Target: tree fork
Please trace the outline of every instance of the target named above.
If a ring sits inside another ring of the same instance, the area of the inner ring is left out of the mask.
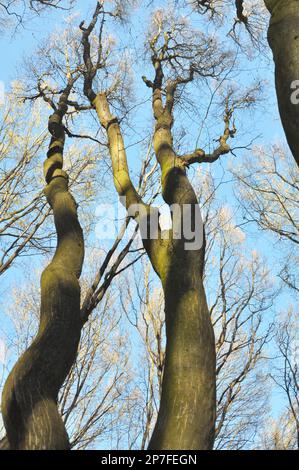
[[[187,450],[205,450],[213,448],[216,410],[215,339],[208,308],[202,278],[203,274],[205,246],[203,232],[203,244],[199,249],[188,250],[185,245],[187,241],[183,236],[178,241],[171,236],[166,256],[159,261],[162,268],[158,274],[162,282],[165,301],[166,343],[165,366],[163,376],[161,402],[156,425],[149,444],[149,449],[160,450],[182,449]],[[184,205],[189,205],[192,209],[192,231],[199,231],[201,227],[196,227],[195,211],[199,211],[197,197],[182,165],[180,159],[168,145],[171,140],[171,126],[160,133],[159,118],[157,122],[154,144],[157,159],[160,163],[162,174],[162,192],[165,202],[170,205],[178,204],[183,212]],[[181,220],[181,227],[185,221]],[[164,152],[168,146],[168,152]]]
[[[202,280],[203,273],[205,244],[195,250],[186,250],[186,239],[175,240],[170,231],[168,240],[163,240],[160,233],[157,239],[143,239],[143,243],[152,264],[162,283],[165,300],[166,334],[167,338],[165,367],[163,376],[161,404],[156,425],[148,449],[163,450],[183,449],[188,450],[202,450],[213,449],[216,409],[215,340]],[[186,175],[185,162],[173,151],[171,130],[172,120],[171,112],[165,108],[162,113],[158,112],[154,140],[154,148],[162,173],[162,191],[165,202],[170,205],[177,204],[181,207],[188,205],[192,207],[192,230],[195,230],[195,212],[199,210],[197,198],[193,188]],[[125,196],[128,210],[131,204],[139,204],[148,209],[137,193],[130,178],[124,143],[118,122],[110,112],[108,101],[104,93],[100,93],[92,103],[96,110],[101,124],[107,132],[115,186],[119,196]],[[154,96],[156,109],[160,109],[158,98]]]
[[[157,422],[148,448],[157,450],[192,449],[212,449],[214,440],[216,407],[215,340],[202,280],[204,263],[205,245],[193,250],[186,250],[185,243],[189,241],[184,238],[177,240],[170,230],[167,238],[163,238],[161,230],[157,227],[156,237],[148,238],[141,233],[144,247],[157,274],[161,280],[165,298],[166,331],[167,337],[165,369],[163,375],[161,403]],[[149,43],[153,52],[152,61],[156,74],[154,83],[142,78],[152,90],[152,109],[156,123],[153,144],[156,157],[161,169],[163,198],[168,205],[177,204],[181,209],[185,205],[191,206],[192,231],[202,229],[195,226],[196,219],[195,215],[199,208],[196,195],[186,175],[186,162],[174,153],[172,134],[174,94],[177,86],[193,79],[194,72],[191,66],[188,78],[179,77],[167,85],[165,106],[162,97],[163,72],[161,62],[155,51],[157,35]],[[85,69],[84,74],[84,93],[97,113],[99,120],[107,135],[115,188],[119,195],[126,198],[126,207],[130,215],[135,217],[141,227],[145,225],[141,219],[147,216],[155,209],[144,203],[135,188],[130,177],[124,141],[117,118],[112,115],[106,93],[96,93],[92,87],[95,71],[100,68],[100,64],[93,65],[91,60],[89,38],[95,26],[94,16],[88,28],[83,29],[82,40]],[[130,213],[130,207],[138,205],[140,211],[136,214]],[[97,8],[95,12],[96,18],[100,12]]]

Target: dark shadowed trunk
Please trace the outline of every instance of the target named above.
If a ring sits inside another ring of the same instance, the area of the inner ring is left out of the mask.
[[[296,0],[264,0],[271,16],[268,32],[268,41],[273,53],[273,57],[275,65],[275,81],[278,105],[282,123],[290,149],[298,165],[299,165],[299,106],[298,93],[296,93],[297,99],[297,104],[290,98],[295,88],[299,89],[299,2]]]

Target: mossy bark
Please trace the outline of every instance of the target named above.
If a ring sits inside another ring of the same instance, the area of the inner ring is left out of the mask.
[[[275,65],[275,81],[278,104],[281,120],[290,149],[298,165],[299,165],[299,104],[292,102],[291,97],[294,90],[291,86],[294,81],[299,80],[299,2],[296,0],[265,0],[266,6],[270,12],[271,16],[268,32],[268,41],[273,53],[273,57]],[[296,87],[298,90],[298,83]]]
[[[166,327],[166,355],[162,386],[162,393],[157,422],[149,445],[150,449],[161,450],[168,449],[203,450],[212,449],[214,441],[214,431],[216,411],[215,341],[202,279],[204,263],[204,236],[202,248],[189,250],[185,248],[187,242],[182,231],[180,239],[174,239],[172,231],[167,247],[159,260],[157,272],[161,279],[164,291]],[[164,200],[170,205],[177,204],[183,214],[183,208],[187,206],[191,207],[191,221],[192,231],[204,230],[195,219],[195,212],[199,210],[197,197],[180,161],[173,151],[170,128],[159,118],[157,123],[154,144],[156,154],[162,170],[162,187]],[[185,221],[181,220],[182,230]]]
[[[23,450],[56,450],[69,448],[69,439],[63,422],[57,408],[58,393],[76,357],[82,323],[80,319],[80,288],[79,281],[84,255],[84,246],[82,230],[78,221],[76,204],[68,189],[68,177],[62,169],[63,160],[64,132],[61,121],[63,112],[59,112],[50,117],[49,127],[52,137],[45,167],[45,175],[47,183],[45,190],[46,197],[53,210],[55,224],[57,235],[57,248],[52,261],[43,272],[41,279],[41,296],[40,319],[38,333],[30,346],[18,360],[8,377],[4,387],[2,398],[2,413],[7,435],[0,448]],[[62,100],[59,110],[64,109]]]
[[[156,425],[149,445],[149,449],[162,450],[170,449],[201,450],[212,449],[214,440],[215,406],[216,401],[215,378],[215,341],[202,280],[204,247],[198,250],[189,251],[185,249],[183,240],[176,240],[170,239],[165,254],[159,258],[159,274],[163,285],[165,304],[166,332],[166,349],[160,408]]]
[[[169,449],[200,450],[212,449],[214,440],[215,404],[215,359],[213,331],[211,325],[203,287],[199,278],[193,282],[193,288],[188,282],[185,286],[181,276],[185,276],[185,270],[180,269],[181,275],[174,269],[169,277],[168,286],[164,288],[165,298],[166,333],[167,339],[165,364],[163,377],[161,402],[157,422],[148,449],[163,450]],[[197,276],[195,268],[194,275]]]
[[[163,239],[162,232],[158,230],[158,239],[145,237],[142,232],[143,243],[153,266],[162,283],[165,299],[166,331],[167,342],[165,367],[163,376],[161,404],[156,425],[149,445],[150,449],[160,450],[173,449],[209,449],[213,448],[216,403],[215,382],[215,346],[214,335],[208,309],[202,280],[204,260],[204,244],[192,250],[186,249],[186,243],[190,241],[185,239],[182,231],[180,239],[175,237],[173,231],[168,232],[169,239]],[[161,95],[158,90],[154,95],[153,106],[156,124],[153,142],[157,160],[160,166],[162,175],[162,192],[164,200],[170,206],[176,203],[183,215],[183,206],[188,205],[191,210],[191,226],[193,232],[203,230],[203,226],[196,226],[196,214],[199,210],[198,201],[192,186],[187,177],[184,163],[174,152],[172,142],[172,106],[162,106]],[[118,121],[110,112],[105,94],[98,94],[96,98],[92,101],[102,125],[107,133],[115,186],[120,196],[126,197],[126,207],[130,212],[130,206],[138,204],[143,208],[136,217],[141,227],[147,227],[141,217],[148,217],[153,209],[142,202],[130,179],[125,150]],[[179,224],[183,228],[183,217]]]

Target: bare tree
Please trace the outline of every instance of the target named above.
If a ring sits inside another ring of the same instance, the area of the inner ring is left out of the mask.
[[[248,1],[240,0],[192,0],[190,3],[192,9],[202,15],[207,15],[210,21],[224,25],[227,30],[227,36],[233,39],[240,49],[248,55],[252,55],[252,46],[260,52],[264,49],[264,41],[268,17],[263,0],[252,0]]]
[[[286,410],[279,415],[278,418],[274,419],[272,418],[266,419],[264,426],[261,428],[257,445],[258,449],[269,450],[294,450],[297,448],[296,431],[296,427],[294,427],[294,422],[292,417],[288,411]]]
[[[60,328],[56,341],[63,343],[66,353],[63,353],[59,362],[56,357],[59,352],[59,344],[50,341],[51,331],[51,327],[55,331],[60,320],[54,318],[54,326],[42,323],[36,337],[33,342],[23,354],[19,351],[21,356],[9,377],[4,388],[3,397],[3,412],[4,422],[7,432],[7,437],[1,443],[1,448],[42,448],[40,447],[48,448],[80,446],[88,445],[96,439],[100,432],[104,432],[104,414],[103,409],[107,402],[106,397],[103,397],[103,402],[101,406],[96,407],[94,414],[86,416],[86,408],[91,406],[92,400],[95,400],[93,392],[94,387],[83,397],[76,392],[75,393],[76,398],[70,407],[63,399],[63,407],[58,410],[62,412],[63,422],[60,421],[62,431],[66,426],[69,419],[79,419],[82,428],[77,427],[77,436],[73,436],[73,440],[67,445],[67,437],[65,433],[59,436],[59,432],[54,438],[52,434],[44,436],[37,436],[35,441],[30,440],[30,436],[28,437],[29,441],[23,441],[16,443],[11,440],[9,426],[7,426],[7,413],[15,412],[13,406],[7,409],[7,401],[10,406],[10,392],[14,395],[14,390],[10,391],[11,384],[13,386],[11,377],[21,370],[24,359],[30,362],[31,352],[37,344],[41,358],[37,357],[37,363],[32,365],[32,369],[29,371],[28,378],[25,376],[24,380],[28,380],[28,388],[26,382],[23,384],[21,376],[21,389],[24,384],[24,393],[27,392],[30,406],[35,406],[34,400],[31,401],[31,394],[37,394],[36,399],[39,400],[40,394],[43,399],[43,393],[45,393],[49,399],[53,399],[55,404],[54,393],[58,393],[59,388],[54,380],[52,385],[48,383],[49,378],[45,379],[46,368],[39,367],[39,360],[43,360],[45,354],[49,357],[51,364],[55,364],[57,372],[65,366],[65,377],[67,376],[69,394],[73,392],[73,387],[83,387],[88,376],[88,368],[85,359],[81,368],[80,376],[77,380],[72,368],[69,376],[68,373],[76,356],[76,352],[70,343],[73,338],[68,335],[67,341],[63,341],[63,335],[68,329],[67,322],[64,327],[67,329]],[[90,138],[81,134],[76,136],[70,131],[67,125],[69,118],[73,123],[73,114],[77,112],[76,105],[71,99],[71,95],[76,81],[79,77],[77,65],[70,69],[68,57],[64,56],[67,64],[64,70],[67,84],[62,94],[56,88],[52,89],[42,82],[39,75],[35,75],[37,82],[37,93],[33,95],[28,93],[25,100],[35,101],[40,98],[53,109],[53,114],[50,118],[49,123],[49,131],[53,135],[48,153],[48,159],[44,165],[44,171],[47,183],[53,177],[55,182],[60,182],[60,178],[65,178],[65,173],[61,170],[62,162],[62,153],[64,146],[64,137],[66,132],[70,137],[77,138],[88,139],[93,143],[100,143],[97,139]],[[86,294],[79,309],[78,318],[74,315],[73,319],[76,328],[71,329],[79,342],[80,331],[90,316],[92,312],[103,298],[112,282],[114,278],[127,267],[122,264],[129,251],[135,236],[136,230],[128,241],[124,246],[120,247],[122,239],[129,222],[129,218],[127,218],[117,238],[105,257],[89,288],[86,290]],[[72,210],[69,218],[66,213],[62,219],[55,211],[55,204],[58,204],[58,209],[63,209],[63,204],[60,205],[59,192],[54,191],[54,200],[53,205],[54,217],[60,217],[56,223],[56,228],[58,232],[58,245],[53,263],[56,270],[56,262],[66,270],[70,262],[70,268],[74,265],[72,264],[81,261],[82,252],[76,248],[76,240],[69,239],[68,232],[72,218]],[[70,293],[72,298],[72,302],[68,304],[66,310],[63,301],[63,294],[60,299],[60,289],[64,289],[64,284],[62,281],[57,287],[59,292],[52,291],[53,299],[57,304],[57,314],[68,315],[71,311],[76,312],[76,304],[80,296]],[[150,163],[150,156],[149,152],[143,165],[139,180],[139,188],[142,194],[146,193],[148,189],[146,185],[150,178],[155,168],[149,169]],[[82,409],[82,419],[80,420],[72,410],[77,407],[78,402],[80,404],[79,409],[85,402],[87,407]],[[89,163],[89,159],[82,158],[80,162],[81,155],[78,153],[79,167],[82,172]],[[42,301],[42,306],[47,303],[49,296],[47,288],[45,292],[46,281],[43,285],[44,289],[41,291]],[[14,174],[12,181],[23,185],[25,192],[28,188],[20,175],[17,179]],[[82,186],[82,179],[79,178],[80,174],[71,174],[74,179],[75,185]],[[103,427],[102,431],[94,429],[101,413],[103,413],[101,423]],[[50,71],[54,70],[53,74],[60,74],[59,65],[56,61],[57,69],[51,63]],[[39,374],[41,374],[41,386],[42,390],[37,389],[33,382],[39,380]],[[99,345],[95,334],[93,334],[93,338],[95,345],[94,352]],[[46,329],[46,344],[43,344],[43,330],[44,326]],[[129,265],[133,264],[140,257],[139,253],[135,258],[131,259]],[[41,434],[48,431],[41,421]],[[55,351],[53,358],[47,348],[53,347]],[[63,269],[59,274],[58,279],[51,280],[56,283],[63,273]],[[119,381],[117,375],[113,382],[114,386]],[[53,415],[59,424],[59,414]],[[28,405],[27,401],[24,405],[27,413],[31,411],[26,409]],[[51,275],[52,270],[52,264],[49,264],[49,271]],[[49,386],[58,388],[47,391]],[[46,269],[43,279],[47,277],[48,272]],[[66,285],[66,297],[68,294],[68,286]],[[67,357],[72,353],[72,361]],[[17,196],[14,196],[13,201],[18,200]],[[74,205],[72,197],[70,195],[70,201]],[[117,388],[115,396],[119,394],[119,390]],[[70,399],[68,393],[64,399]],[[44,74],[48,76],[47,70],[45,69]],[[66,233],[64,236],[63,227],[65,227]],[[63,189],[62,196],[64,198],[65,191]],[[84,197],[87,186],[83,191]],[[69,193],[65,197],[69,200]],[[109,411],[113,408],[109,404]],[[23,432],[21,425],[20,426],[20,432]],[[105,374],[109,370],[108,365]],[[51,439],[57,440],[53,443]],[[93,182],[87,178],[88,182]],[[76,239],[76,229],[74,235]],[[39,368],[35,372],[35,367]],[[16,379],[15,384],[19,384]],[[34,375],[31,379],[30,374]],[[53,394],[48,397],[49,393]],[[14,428],[15,432],[19,431]],[[91,151],[95,151],[92,147]]]
[[[0,158],[1,162],[0,179],[0,235],[1,251],[0,274],[4,273],[11,265],[17,256],[23,252],[31,243],[31,246],[39,243],[36,233],[49,214],[49,210],[45,210],[46,204],[42,196],[31,184],[32,179],[36,178],[35,171],[35,165],[40,153],[45,150],[46,132],[35,130],[35,126],[40,114],[36,108],[32,114],[32,118],[28,123],[25,107],[15,105],[13,95],[7,101],[6,107],[2,113],[2,117],[0,135],[1,145]]]
[[[283,280],[294,292],[298,291],[298,281],[296,281],[296,248],[298,244],[298,230],[299,226],[298,213],[298,193],[299,185],[297,168],[288,152],[280,145],[273,145],[270,149],[256,148],[251,158],[244,159],[242,165],[237,166],[232,171],[238,182],[238,198],[244,210],[244,224],[256,223],[261,230],[274,235],[274,240],[278,240],[282,248],[284,247],[284,258],[281,262],[280,276]]]
[[[270,20],[267,35],[269,45],[272,51],[275,68],[275,84],[279,110],[282,123],[289,146],[295,160],[299,165],[299,146],[297,137],[299,124],[299,119],[297,91],[298,87],[299,64],[297,58],[297,33],[299,21],[299,6],[297,0],[260,0],[249,2],[242,0],[221,1],[213,0],[197,0],[191,3],[201,13],[210,13],[212,17],[219,16],[226,5],[229,11],[235,12],[234,24],[230,33],[240,46],[244,48],[244,44],[236,33],[237,26],[241,25],[249,35],[255,47],[260,48],[263,34],[266,30],[267,16],[263,10],[267,9],[270,14]]]
[[[147,223],[153,212],[153,208],[142,201],[130,179],[123,139],[118,119],[111,113],[109,102],[109,91],[97,93],[93,90],[93,82],[98,70],[104,69],[106,59],[98,45],[99,54],[94,58],[91,52],[90,36],[99,18],[102,26],[105,16],[102,4],[98,3],[91,22],[86,28],[81,23],[84,65],[84,93],[96,111],[101,124],[107,133],[115,186],[119,196],[125,197],[128,213],[136,217],[138,223],[146,229],[142,235],[143,243],[154,269],[160,278],[164,289],[167,338],[166,355],[160,409],[149,447],[156,449],[188,448],[205,449],[212,447],[214,438],[215,400],[215,360],[214,337],[206,302],[202,281],[204,253],[204,245],[192,251],[185,250],[186,237],[177,239],[170,230],[167,241],[158,228],[155,238],[148,239],[146,232]],[[150,55],[155,74],[153,82],[143,76],[144,83],[152,90],[152,109],[155,125],[153,145],[162,173],[162,196],[168,205],[189,206],[193,230],[198,227],[194,219],[200,214],[196,195],[186,175],[186,166],[196,162],[212,162],[230,151],[227,141],[235,131],[231,126],[232,109],[227,105],[225,111],[223,135],[219,138],[219,147],[210,155],[200,149],[181,157],[174,152],[172,136],[173,110],[178,89],[192,81],[196,75],[203,77],[215,77],[221,73],[228,58],[226,53],[219,51],[213,39],[194,33],[178,19],[168,22],[163,18],[163,14],[160,10],[153,18],[153,30],[149,41]],[[137,204],[141,209],[132,214],[129,209]],[[100,41],[103,29],[100,25]]]
[[[205,284],[209,307],[216,338],[216,386],[217,396],[215,449],[238,449],[251,448],[255,441],[256,436],[263,423],[263,418],[268,407],[266,389],[270,390],[266,368],[268,361],[267,347],[273,335],[273,323],[266,313],[271,311],[277,292],[268,268],[257,253],[246,253],[246,243],[245,234],[235,225],[232,213],[228,207],[222,207],[215,197],[215,187],[213,179],[203,175],[198,183],[208,239],[205,275]],[[132,437],[132,441],[141,442],[141,449],[147,445],[154,427],[161,397],[165,359],[165,319],[163,293],[150,273],[150,264],[145,262],[141,273],[137,266],[126,274],[125,290],[120,289],[123,310],[129,322],[138,332],[143,347],[140,359],[139,376],[138,380],[141,391],[135,410],[136,421],[140,423]],[[128,281],[134,277],[134,284]],[[136,298],[140,301],[137,307]]]
[[[68,190],[68,177],[63,168],[63,154],[65,135],[62,121],[67,109],[67,101],[76,76],[72,75],[69,79],[49,120],[49,131],[52,135],[44,168],[44,173],[47,184],[45,192],[49,204],[53,209],[57,238],[57,249],[51,262],[41,276],[41,301],[39,330],[31,345],[18,360],[6,381],[2,396],[2,411],[9,447],[13,449],[62,449],[69,448],[69,440],[62,420],[57,408],[57,399],[59,390],[68,374],[76,357],[82,323],[80,317],[80,286],[78,281],[82,268],[84,253],[84,246],[82,230],[77,217],[77,204]]]
[[[27,22],[29,17],[33,14],[40,15],[45,10],[49,7],[56,9],[60,9],[67,10],[74,4],[76,0],[2,0],[0,3],[0,27],[2,31],[7,31],[10,27],[14,26],[15,28]]]
[[[293,434],[290,443],[295,443],[295,448],[299,449],[299,384],[298,361],[298,346],[299,342],[298,331],[298,321],[294,312],[291,308],[277,324],[275,339],[278,354],[274,361],[274,365],[271,373],[271,377],[277,386],[282,390],[287,402],[285,415],[286,414],[293,430]]]
[[[134,265],[125,275],[125,282],[120,289],[121,307],[129,323],[138,333],[143,350],[137,360],[136,374],[134,379],[139,390],[133,409],[134,416],[133,420],[137,423],[130,436],[130,446],[137,446],[142,449],[146,448],[149,442],[157,417],[161,398],[163,373],[165,362],[165,318],[163,293],[160,287],[155,286],[151,273],[151,267],[148,261],[143,260],[141,269]],[[134,283],[127,281],[134,278]]]
[[[240,449],[250,447],[259,428],[268,401],[264,391],[267,387],[267,376],[264,371],[266,364],[266,348],[271,338],[272,324],[266,315],[271,308],[277,293],[268,268],[256,252],[246,254],[242,232],[235,228],[232,215],[227,208],[222,208],[213,222],[220,226],[215,246],[209,255],[214,257],[214,262],[212,266],[207,265],[206,289],[209,294],[210,311],[216,337],[217,371],[217,415],[215,449]],[[218,277],[216,285],[214,279]]]

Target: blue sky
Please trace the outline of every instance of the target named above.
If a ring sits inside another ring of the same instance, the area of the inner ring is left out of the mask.
[[[240,59],[240,70],[233,80],[242,87],[246,87],[252,79],[259,76],[265,81],[264,90],[267,97],[256,111],[245,113],[237,119],[238,133],[235,145],[247,144],[251,139],[258,137],[255,143],[263,143],[267,145],[277,140],[285,142],[284,134],[281,125],[277,109],[274,82],[273,64],[269,53],[267,58],[263,55],[257,56],[250,62],[244,57]],[[0,81],[4,83],[5,89],[9,90],[11,81],[17,77],[20,78],[20,74],[22,58],[31,55],[40,41],[46,37],[56,26],[61,27],[63,20],[67,16],[67,12],[49,11],[46,14],[18,28],[17,32],[12,36],[8,34],[0,38],[0,48],[1,64]],[[275,253],[275,249],[267,237],[263,237],[252,227],[248,242],[249,246],[259,249],[269,260],[278,258],[281,253]],[[147,20],[141,12],[133,16],[134,27],[124,30],[120,30],[119,38],[120,44],[125,40],[126,34],[134,35],[136,30],[141,32],[145,29],[144,25]],[[10,285],[16,283],[18,279],[22,279],[22,269],[18,267],[8,273],[1,287],[1,293],[8,296]],[[83,18],[89,19],[90,6],[95,2],[77,1],[76,11],[80,11],[78,23]],[[137,145],[129,154],[129,162],[134,173],[138,173],[140,158],[140,150]],[[149,93],[139,76],[136,90],[138,99],[142,100]],[[190,125],[188,138],[192,144],[198,134],[199,123],[193,121]],[[141,131],[146,125],[148,115],[141,112],[133,118]],[[275,309],[278,311],[293,300],[286,292],[280,299]],[[223,167],[221,163],[215,163],[214,174],[221,179],[223,174]],[[273,401],[274,410],[279,410],[282,404],[281,397],[275,395]],[[232,189],[231,185],[226,185],[226,194],[222,194],[223,199],[231,200],[232,195]],[[132,133],[126,144],[137,142],[137,133]],[[141,75],[144,66],[140,64],[139,69]],[[242,152],[238,152],[238,158],[242,158]],[[180,117],[187,120],[187,116]]]

